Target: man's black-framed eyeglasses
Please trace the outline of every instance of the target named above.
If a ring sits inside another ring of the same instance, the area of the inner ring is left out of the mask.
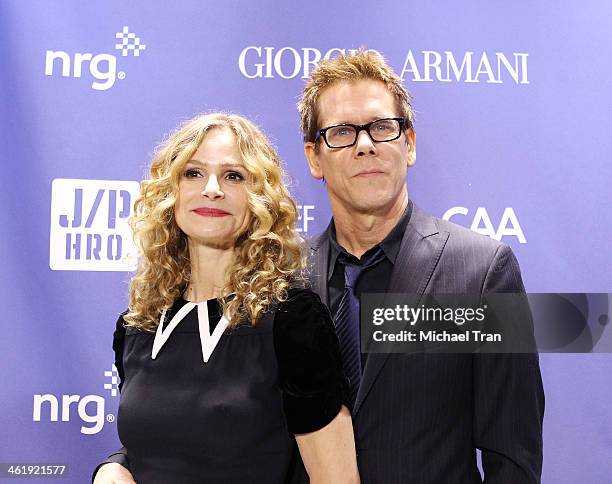
[[[342,148],[351,146],[356,143],[359,133],[364,129],[374,142],[386,142],[395,140],[399,138],[404,127],[405,123],[404,118],[398,117],[392,118],[383,118],[361,125],[346,123],[335,125],[324,128],[318,130],[315,139],[316,143],[321,136],[329,148]]]

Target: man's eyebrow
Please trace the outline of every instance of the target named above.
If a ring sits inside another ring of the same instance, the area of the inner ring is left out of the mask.
[[[362,124],[351,121],[347,120],[342,120],[326,124],[323,128],[331,126],[347,124],[358,125]],[[381,119],[396,117],[395,115],[376,115],[368,118],[366,118],[370,120],[363,124],[365,124]]]
[[[333,126],[341,124],[355,124],[350,121],[346,120],[344,121],[336,121],[325,124],[324,127],[327,126]]]

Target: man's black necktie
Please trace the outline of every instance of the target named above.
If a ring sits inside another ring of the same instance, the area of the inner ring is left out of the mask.
[[[361,364],[360,335],[360,306],[355,290],[359,277],[364,270],[375,265],[385,258],[385,254],[379,246],[374,252],[356,263],[352,261],[344,254],[340,254],[338,261],[344,266],[345,288],[336,313],[335,320],[336,330],[340,345],[340,350],[345,374],[349,381],[351,406],[354,404],[361,380],[362,369]]]

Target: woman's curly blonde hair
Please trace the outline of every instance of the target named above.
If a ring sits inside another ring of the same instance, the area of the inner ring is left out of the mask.
[[[279,156],[264,134],[250,121],[238,115],[211,113],[197,116],[181,125],[158,147],[150,168],[150,179],[141,181],[141,193],[134,205],[134,214],[130,221],[136,243],[141,255],[137,271],[130,284],[128,311],[124,317],[126,324],[150,331],[156,330],[162,310],[170,308],[185,289],[190,279],[190,263],[187,237],[176,224],[174,213],[181,173],[210,129],[229,129],[235,136],[238,150],[249,176],[247,185],[249,210],[251,214],[249,226],[238,238],[235,245],[235,259],[230,268],[223,294],[234,294],[233,298],[219,300],[231,327],[246,323],[255,324],[259,318],[273,303],[286,300],[288,287],[305,283],[306,258],[303,242],[296,229],[297,208],[283,180],[284,172]]]

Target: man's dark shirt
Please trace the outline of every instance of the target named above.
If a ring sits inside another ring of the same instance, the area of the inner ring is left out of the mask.
[[[361,293],[377,293],[386,292],[394,265],[400,249],[402,239],[410,219],[412,208],[412,204],[410,200],[399,221],[383,241],[367,251],[361,258],[366,258],[380,246],[386,257],[377,264],[365,270],[361,275],[355,288],[356,296],[361,299]],[[328,272],[328,291],[330,312],[335,316],[344,291],[344,266],[338,260],[340,253],[356,264],[360,264],[358,259],[337,243],[335,225],[332,220],[329,267]],[[367,354],[362,353],[362,369],[364,368]]]

